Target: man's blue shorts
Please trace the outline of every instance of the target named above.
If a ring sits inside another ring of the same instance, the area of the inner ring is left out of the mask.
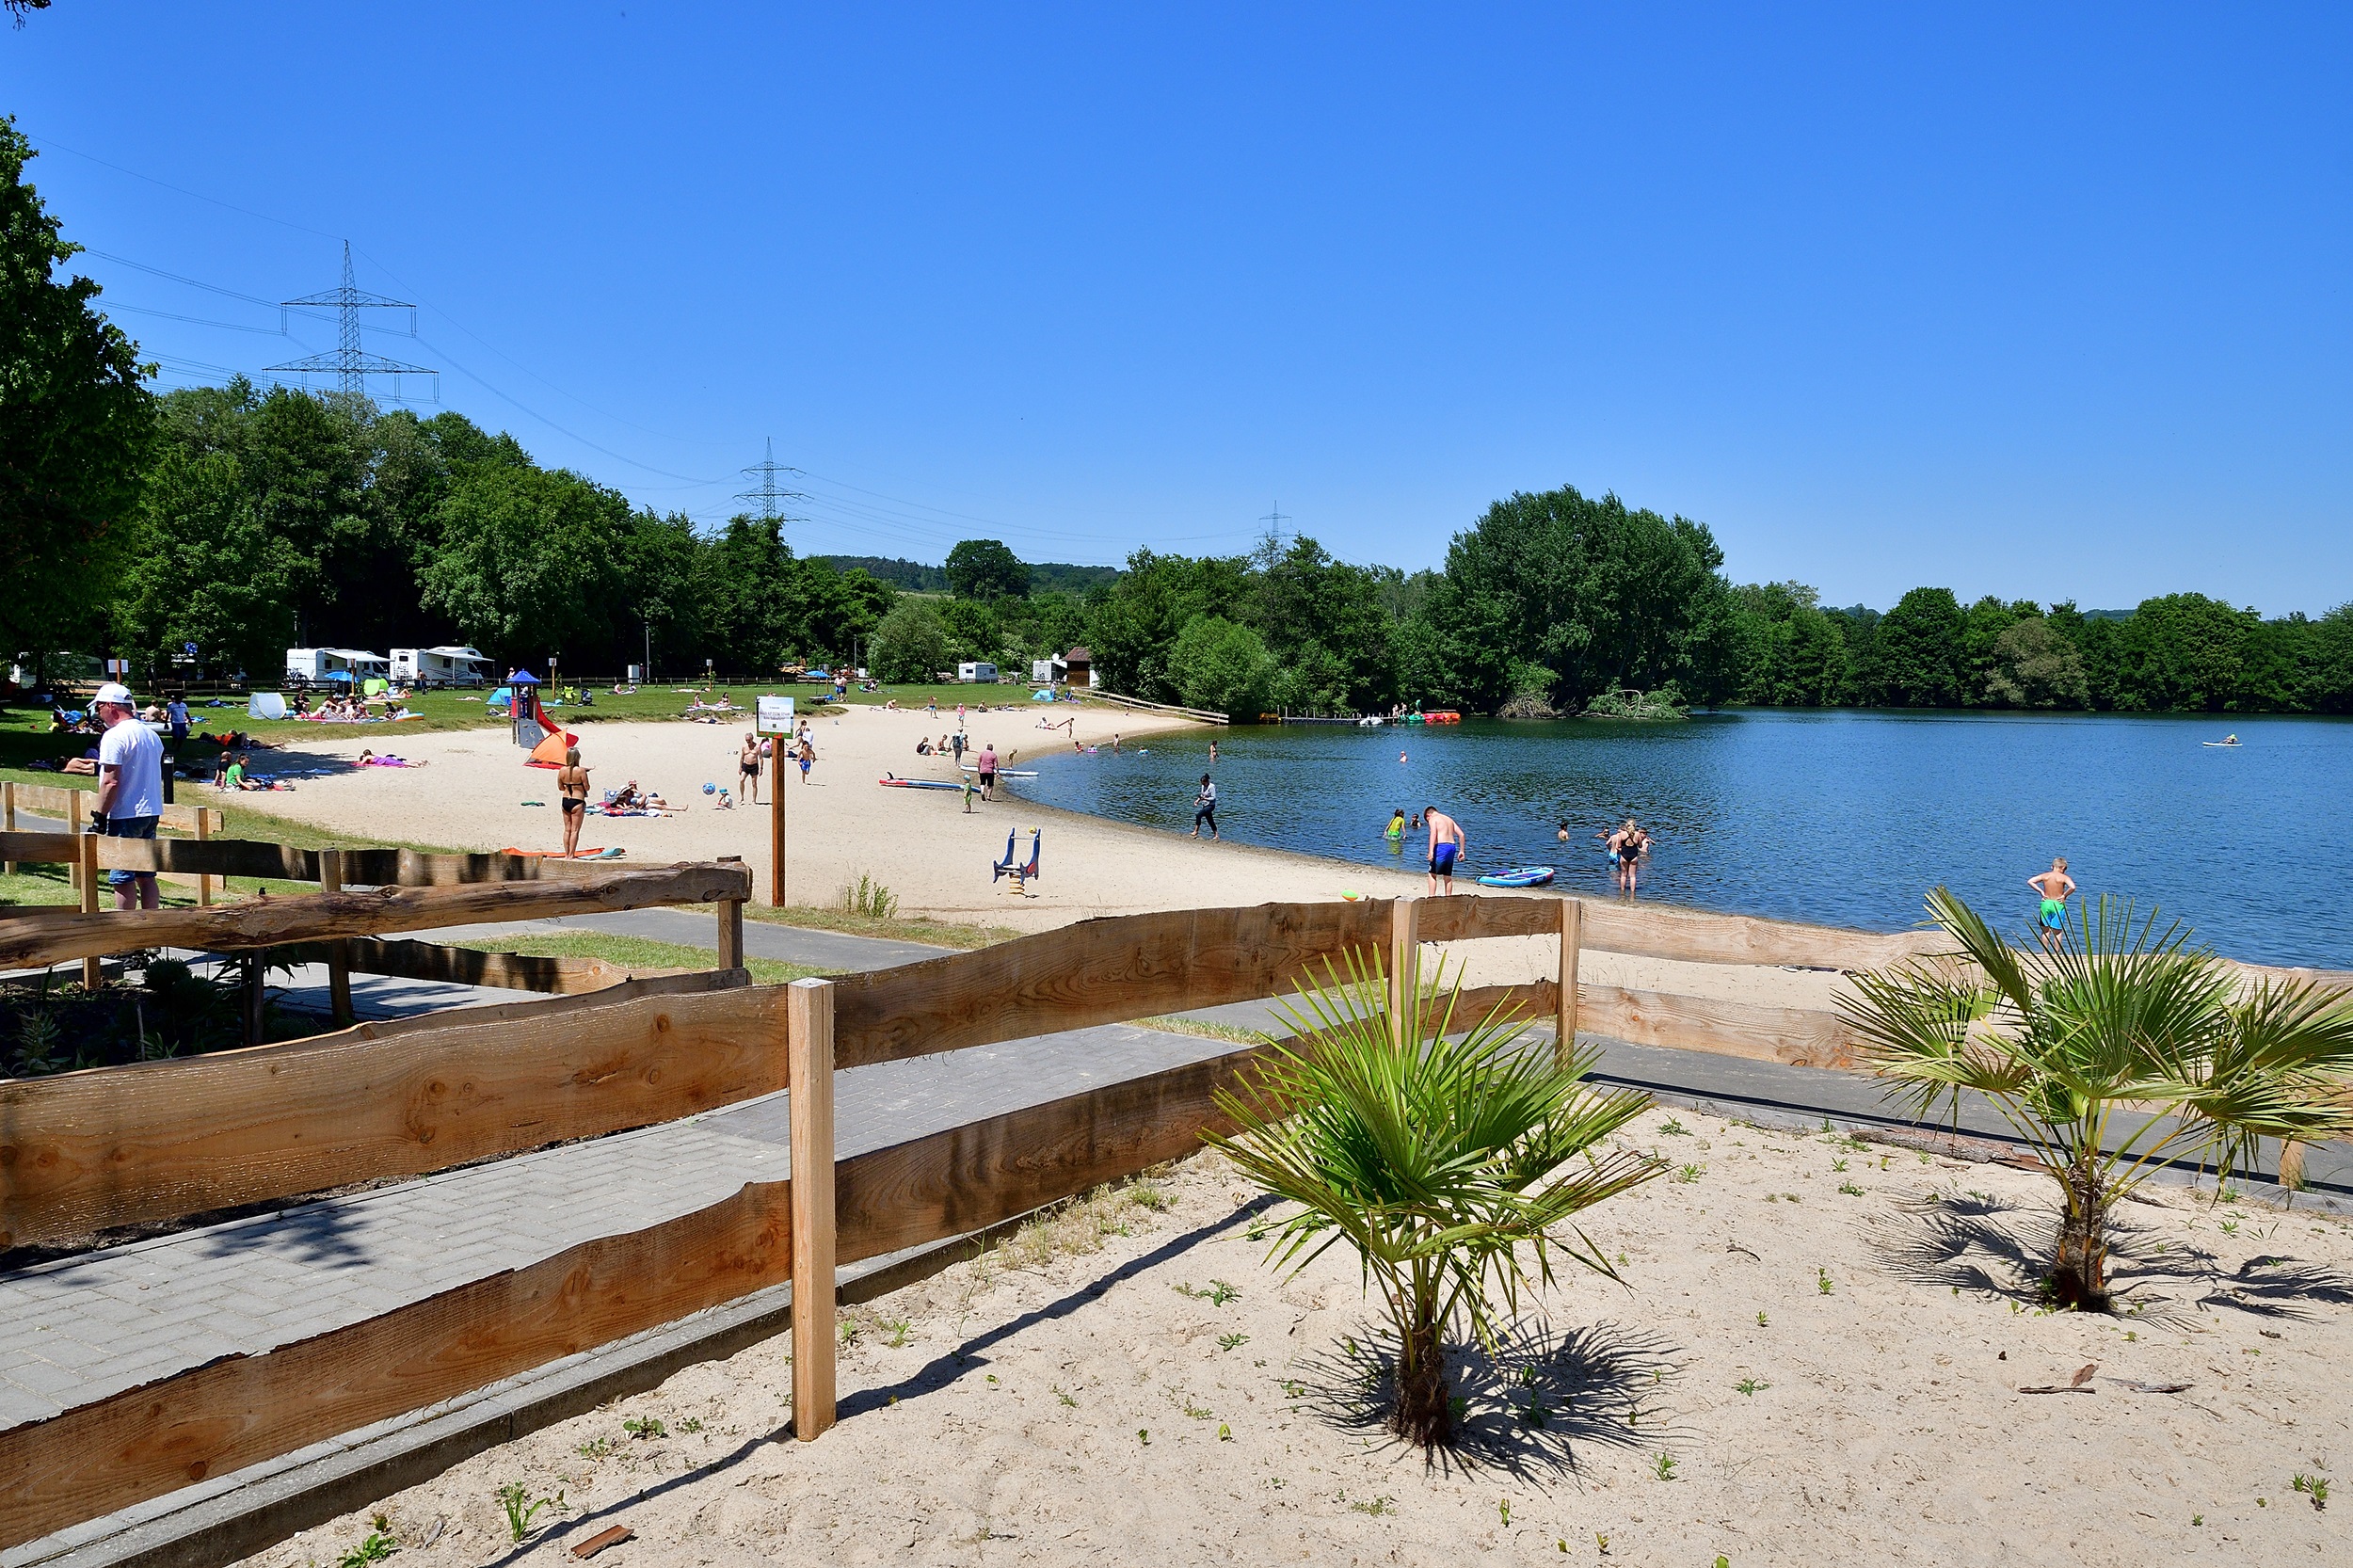
[[[152,815],[136,817],[111,816],[105,819],[101,831],[103,836],[153,840],[156,837],[159,818]],[[132,884],[141,873],[124,870],[114,870],[106,872],[109,887],[120,888]]]
[[[1431,873],[1439,876],[1452,876],[1459,853],[1459,846],[1450,842],[1436,845],[1431,856]]]

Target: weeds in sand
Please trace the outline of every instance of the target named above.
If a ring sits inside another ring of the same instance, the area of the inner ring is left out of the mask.
[[[1656,1129],[1660,1135],[1676,1136],[1689,1136],[1689,1131],[1676,1119],[1671,1118]]]
[[[1609,1555],[1609,1544],[1610,1537],[1606,1534],[1596,1531],[1595,1539],[1599,1555],[1606,1557]],[[1560,1544],[1560,1550],[1566,1552],[1565,1542]]]
[[[1154,1212],[1161,1212],[1170,1208],[1172,1201],[1165,1190],[1153,1183],[1139,1181],[1120,1190],[1127,1202]]]
[[[1179,1294],[1193,1299],[1209,1301],[1212,1305],[1221,1307],[1239,1298],[1241,1293],[1238,1288],[1224,1281],[1213,1279],[1207,1290],[1182,1282],[1172,1287]]]
[[[698,1417],[687,1417],[680,1422],[680,1431],[687,1434],[698,1434],[704,1431],[704,1422]]]
[[[660,1417],[627,1418],[622,1424],[623,1430],[631,1438],[638,1440],[659,1440],[668,1436],[666,1426]]]
[[[1503,1527],[1508,1528],[1510,1524],[1511,1512],[1511,1506],[1508,1498],[1501,1498],[1498,1503],[1500,1521]]]
[[[338,1561],[338,1568],[365,1568],[369,1565],[382,1561],[399,1548],[391,1534],[380,1527],[372,1531],[362,1542],[342,1555]]]
[[[1062,1405],[1071,1408],[1077,1408],[1078,1400],[1057,1384],[1049,1384],[1049,1388]]]
[[[2196,1513],[2192,1515],[2191,1524],[2194,1527],[2202,1527],[2203,1521],[2203,1517],[2202,1513]]]
[[[1849,1180],[1841,1183],[1838,1190],[1841,1194],[1851,1196],[1860,1196],[1865,1195],[1865,1190],[1859,1185]]]
[[[1742,1379],[1733,1385],[1739,1394],[1750,1397],[1771,1386],[1769,1383],[1751,1377]]]
[[[876,920],[891,920],[897,915],[900,900],[883,884],[862,872],[855,887],[845,883],[839,890],[839,904],[842,913]]]
[[[1230,1425],[1221,1422],[1217,1432],[1218,1440],[1222,1442],[1229,1442],[1233,1440]]]
[[[1349,1506],[1355,1512],[1376,1517],[1394,1514],[1397,1511],[1395,1497],[1383,1496],[1372,1498],[1351,1501]]]
[[[583,1457],[594,1460],[609,1456],[614,1450],[614,1441],[607,1435],[600,1434],[577,1446],[576,1452]]]
[[[520,1482],[508,1482],[499,1488],[496,1495],[505,1515],[512,1542],[520,1544],[527,1538],[537,1514],[545,1509],[562,1512],[568,1509],[562,1490],[552,1497],[533,1498],[527,1488]]]
[[[2311,1475],[2299,1473],[2294,1477],[2292,1484],[2294,1491],[2309,1496],[2315,1511],[2325,1511],[2329,1489],[2329,1478],[2324,1475]]]
[[[1656,1478],[1662,1481],[1673,1481],[1675,1478],[1674,1474],[1679,1462],[1668,1455],[1662,1453],[1655,1457],[1653,1468]]]
[[[1246,1333],[1235,1332],[1220,1336],[1217,1341],[1220,1351],[1230,1352],[1248,1342],[1250,1337]]]
[[[1706,1168],[1704,1164],[1687,1163],[1678,1168],[1673,1179],[1680,1184],[1696,1184]]]
[[[890,1348],[902,1348],[906,1344],[912,1326],[911,1320],[903,1318],[894,1320],[883,1320],[880,1326],[889,1332],[890,1337],[884,1342]]]
[[[1769,1320],[1768,1315],[1765,1311],[1761,1310],[1756,1313],[1756,1321],[1759,1327],[1769,1326]]]
[[[1140,1445],[1148,1446],[1150,1442],[1150,1436],[1148,1429],[1138,1429],[1137,1435]]]
[[[2226,1236],[2235,1236],[2239,1229],[2239,1223],[2235,1220],[2225,1220],[2220,1223],[2218,1227],[2221,1233]]]
[[[1214,1419],[1215,1413],[1211,1410],[1195,1404],[1189,1396],[1180,1396],[1180,1404],[1183,1414],[1189,1418],[1198,1420]]]
[[[1282,1379],[1279,1384],[1287,1398],[1297,1400],[1306,1398],[1307,1390],[1304,1383],[1294,1379]]]
[[[1831,1168],[1833,1173],[1843,1173],[1849,1170],[1849,1160],[1843,1158],[1833,1159]]]
[[[1817,1268],[1817,1294],[1826,1295],[1834,1294],[1834,1285],[1828,1275],[1826,1268]]]

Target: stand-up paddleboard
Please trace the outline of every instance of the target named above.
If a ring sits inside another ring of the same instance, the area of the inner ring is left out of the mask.
[[[964,787],[961,783],[949,781],[904,778],[887,776],[877,781],[884,787],[912,788],[949,791],[961,791]]]
[[[1554,880],[1555,869],[1549,866],[1532,866],[1517,868],[1480,876],[1477,880],[1482,886],[1504,888],[1517,888],[1547,885]]]
[[[2223,741],[2221,742],[2210,742],[2201,743],[2204,746],[2210,748],[2238,748],[2244,744],[2236,741]]]
[[[622,857],[626,852],[618,847],[578,850],[569,857],[560,851],[528,850],[510,847],[501,853],[511,856],[539,858],[568,858],[580,860],[600,860]]]
[[[1034,778],[1039,775],[1034,771],[1009,770],[1000,768],[995,776],[1000,778]],[[962,765],[962,772],[977,775],[979,770],[976,765],[968,762]]]

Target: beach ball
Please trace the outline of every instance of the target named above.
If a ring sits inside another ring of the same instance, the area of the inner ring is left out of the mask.
[[[714,783],[711,782],[706,782],[702,787],[702,792],[707,795],[714,793],[716,787]]]

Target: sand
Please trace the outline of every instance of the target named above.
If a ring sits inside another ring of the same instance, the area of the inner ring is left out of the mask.
[[[1348,890],[1383,898],[1425,891],[1424,876],[1119,824],[1004,797],[966,809],[959,793],[881,787],[881,776],[954,778],[950,760],[913,754],[918,738],[953,729],[953,717],[858,707],[813,725],[818,760],[805,786],[794,772],[786,784],[787,903],[830,904],[863,874],[880,881],[901,899],[901,913],[1039,932],[1084,918],[1204,906],[1337,900]],[[298,749],[259,754],[255,769],[296,777],[295,792],[219,797],[207,786],[187,794],[370,839],[479,850],[562,847],[553,774],[527,768],[504,729],[415,732],[381,726],[357,732],[325,727]],[[595,792],[634,780],[685,808],[674,818],[588,819],[580,844],[626,850],[625,865],[740,856],[754,869],[757,897],[767,898],[771,823],[767,806],[719,810],[701,784],[733,788],[745,721],[722,727],[673,722],[597,723],[577,728]],[[1587,981],[1793,1007],[1829,1007],[1833,978],[1775,968],[1678,964],[1592,953],[1582,971]],[[1465,952],[1474,984],[1549,977],[1554,957],[1548,940],[1474,943]],[[1039,730],[1036,711],[1019,708],[970,718],[968,734],[1027,756],[1070,748],[1071,739]],[[1130,744],[1184,725],[1162,717],[1095,707],[1056,707],[1056,722],[1077,713],[1077,740],[1106,744],[1115,731]],[[1031,827],[1043,827],[1042,875],[1020,899],[989,874],[1013,829],[1026,850]],[[428,763],[415,769],[347,768],[364,747]],[[1168,788],[1178,806],[1190,804],[1197,776],[1189,764],[1173,770]],[[266,837],[266,829],[231,820],[231,834]]]
[[[2047,1183],[2025,1172],[1655,1110],[1629,1130],[1693,1177],[1657,1180],[1589,1215],[1591,1236],[1623,1264],[1624,1287],[1582,1272],[1545,1295],[1499,1360],[1457,1371],[1471,1442],[1434,1469],[1386,1439],[1366,1412],[1357,1347],[1378,1341],[1353,1263],[1333,1254],[1289,1281],[1265,1269],[1247,1231],[1259,1211],[1231,1168],[1205,1156],[1153,1184],[1163,1209],[1110,1197],[991,1256],[844,1315],[856,1337],[840,1361],[841,1425],[810,1445],[784,1436],[791,1369],[784,1337],[489,1452],[378,1505],[415,1568],[543,1560],[616,1522],[637,1537],[599,1559],[618,1568],[780,1561],[1069,1564],[1506,1561],[1703,1565],[2250,1562],[2348,1561],[2342,1498],[2321,1512],[2291,1482],[2342,1465],[2353,1448],[2340,1369],[2353,1352],[2353,1233],[2343,1221],[2155,1191],[2121,1213],[2146,1267],[2124,1271],[2143,1306],[2134,1318],[2045,1314],[2001,1256],[2046,1220]],[[254,1560],[280,1568],[333,1562],[370,1533],[370,1508],[305,1533]],[[493,1495],[510,1480],[568,1504],[527,1546],[513,1547]],[[2022,1395],[2020,1384],[2065,1384],[2089,1366],[2093,1395]],[[2134,1393],[2121,1380],[2192,1384],[2181,1394]],[[651,1417],[667,1435],[634,1439],[622,1423]]]

